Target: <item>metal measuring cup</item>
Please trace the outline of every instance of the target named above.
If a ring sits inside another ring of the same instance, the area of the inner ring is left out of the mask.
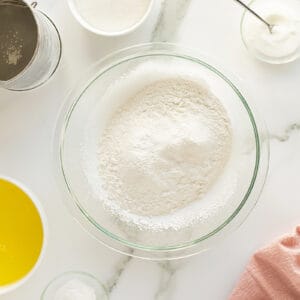
[[[23,90],[29,90],[41,85],[49,79],[54,73],[59,63],[61,55],[61,41],[59,33],[55,25],[46,15],[35,8],[38,3],[34,2],[30,5],[22,0],[0,0],[0,86],[7,89],[20,91]]]

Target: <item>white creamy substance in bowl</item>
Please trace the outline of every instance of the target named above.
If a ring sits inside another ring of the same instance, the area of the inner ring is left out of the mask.
[[[300,21],[299,12],[290,7],[288,3],[280,3],[276,1],[271,4],[267,1],[262,1],[258,0],[253,2],[251,7],[261,15],[269,24],[273,25],[272,31],[262,22],[247,12],[246,13],[242,22],[242,31],[243,39],[248,49],[258,58],[267,62],[274,63],[283,63],[291,61],[297,58],[300,52]]]

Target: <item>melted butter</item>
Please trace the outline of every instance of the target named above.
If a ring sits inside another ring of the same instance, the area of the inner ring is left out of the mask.
[[[0,179],[0,287],[13,283],[23,278],[29,273],[36,263],[39,257],[43,243],[43,227],[39,212],[29,197],[19,188],[15,185],[5,180]]]

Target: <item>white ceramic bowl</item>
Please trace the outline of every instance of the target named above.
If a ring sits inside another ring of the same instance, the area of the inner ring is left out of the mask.
[[[101,30],[95,27],[88,23],[86,19],[82,16],[76,6],[76,0],[68,0],[68,3],[71,11],[76,20],[86,29],[96,34],[104,36],[111,37],[121,36],[129,33],[135,30],[142,25],[150,14],[151,11],[154,6],[154,1],[156,0],[150,0],[148,8],[145,13],[140,20],[133,25],[123,30],[119,31],[114,31],[110,32]]]
[[[34,266],[26,276],[14,283],[9,285],[4,286],[0,286],[0,296],[12,291],[16,289],[22,285],[33,276],[34,272],[36,271],[40,264],[45,254],[45,250],[47,245],[48,232],[48,228],[46,216],[42,207],[36,195],[34,195],[25,185],[20,182],[16,180],[6,176],[0,175],[0,179],[2,179],[15,185],[23,191],[31,200],[37,209],[41,219],[43,228],[43,243],[41,251],[38,259]]]

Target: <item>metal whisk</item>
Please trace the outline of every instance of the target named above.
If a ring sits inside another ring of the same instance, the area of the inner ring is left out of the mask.
[[[268,28],[271,34],[272,34],[272,31],[274,27],[274,25],[273,25],[268,22],[252,9],[247,5],[243,2],[239,0],[234,0],[237,2],[245,8],[256,17],[265,24]]]

